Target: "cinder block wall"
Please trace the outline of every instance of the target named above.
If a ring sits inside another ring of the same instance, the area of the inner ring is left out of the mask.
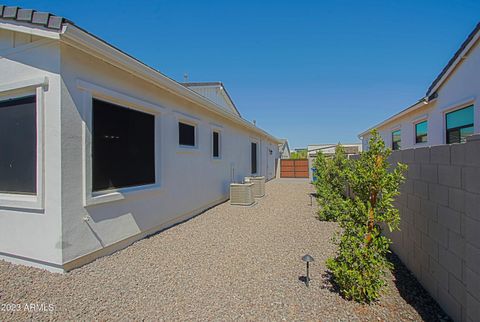
[[[395,200],[401,215],[401,231],[387,234],[393,241],[392,249],[448,314],[456,321],[480,321],[480,135],[475,135],[468,138],[467,143],[395,151],[391,157],[391,163],[403,162],[409,166],[406,182],[401,186],[401,196]]]

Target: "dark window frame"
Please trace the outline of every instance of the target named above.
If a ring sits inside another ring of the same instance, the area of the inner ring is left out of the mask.
[[[255,142],[251,142],[251,174],[257,174],[258,172],[258,144]]]
[[[197,124],[182,120],[179,120],[178,123],[177,127],[178,131],[178,145],[181,147],[191,148],[195,148],[198,146],[197,135]],[[190,127],[191,129],[191,134],[194,134],[193,135],[193,141],[192,143],[192,139],[187,137],[183,137],[183,135],[185,135],[190,134]],[[182,130],[183,127],[183,132]]]
[[[17,161],[18,167],[28,167],[20,171],[20,175],[15,175],[15,182],[8,182],[8,171],[5,172],[5,176],[7,177],[5,185],[6,189],[2,188],[3,184],[0,184],[0,194],[37,196],[41,192],[38,188],[39,180],[39,154],[41,154],[38,149],[39,138],[41,134],[38,125],[38,100],[37,93],[24,94],[24,95],[0,99],[0,109],[7,108],[12,108],[27,105],[24,109],[19,112],[14,113],[13,116],[22,116],[25,118],[21,118],[15,122],[9,122],[11,126],[20,125],[24,141],[19,144],[15,142],[17,147],[12,149],[13,156],[13,160]],[[9,135],[3,136],[9,138],[22,139],[22,135],[11,135],[15,129],[9,129]],[[18,176],[23,180],[29,182],[18,182]],[[2,168],[2,162],[0,159],[0,172]],[[8,152],[8,141],[5,147]],[[27,108],[33,109],[30,111],[26,111]],[[25,114],[33,112],[33,115]],[[29,123],[32,127],[27,127]],[[12,163],[8,168],[12,168]],[[24,137],[29,135],[33,137]],[[24,157],[18,159],[15,157]],[[0,154],[2,152],[0,147]],[[16,187],[14,191],[13,187]]]
[[[148,112],[111,102],[107,100],[92,97],[91,150],[91,190],[95,193],[103,191],[119,190],[153,185],[157,184],[157,176],[156,115]],[[96,131],[96,128],[101,121],[103,127]],[[110,111],[104,110],[109,107]],[[118,119],[113,120],[113,116]],[[139,140],[143,144],[138,144]]]
[[[212,132],[212,158],[216,159],[220,159],[221,157],[221,135],[220,131],[216,130],[215,130],[213,131]]]
[[[474,124],[475,112],[475,108],[474,104],[470,104],[470,105],[450,111],[445,113],[445,140],[446,144],[463,143],[466,141],[466,137],[462,138],[461,134],[461,130],[469,128],[472,128],[472,133],[474,133]],[[467,124],[460,126],[449,128],[448,127],[448,115],[454,113],[461,111],[471,107],[472,107],[474,115],[473,117],[472,123]],[[451,139],[451,135],[449,135],[453,132],[458,132],[458,140],[453,141],[449,139]]]
[[[418,144],[424,143],[428,142],[428,120],[424,119],[414,124],[415,134],[415,143]],[[422,125],[420,124],[426,123],[427,129],[426,133],[422,135],[419,135],[417,129],[418,131],[417,126]],[[422,139],[425,138],[425,140]]]
[[[398,130],[394,130],[391,132],[392,142],[392,150],[400,150],[401,148],[401,129],[396,129]],[[395,133],[396,133],[399,132],[400,134],[400,139],[397,141],[395,141]]]

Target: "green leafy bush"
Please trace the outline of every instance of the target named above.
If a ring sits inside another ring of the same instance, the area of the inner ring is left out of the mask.
[[[317,193],[317,198],[319,206],[318,216],[320,220],[331,221],[337,221],[345,212],[346,191],[348,180],[348,174],[350,170],[350,164],[347,158],[343,147],[339,144],[335,149],[335,155],[331,158],[327,158],[320,150],[317,154],[314,163],[314,174],[316,178],[315,184]]]
[[[382,225],[387,225],[391,231],[398,228],[400,218],[398,210],[393,206],[394,199],[399,193],[398,187],[404,180],[403,174],[406,170],[406,165],[399,164],[392,170],[387,159],[391,152],[385,145],[378,133],[374,131],[369,142],[369,150],[362,153],[359,160],[352,161],[346,174],[346,179],[352,190],[354,198],[344,200],[336,207],[341,207],[344,212],[339,221],[343,231],[338,243],[339,249],[336,257],[327,260],[327,267],[331,272],[333,280],[342,295],[346,298],[365,303],[370,303],[378,298],[385,282],[385,272],[392,268],[386,257],[391,243],[390,239],[380,234]]]

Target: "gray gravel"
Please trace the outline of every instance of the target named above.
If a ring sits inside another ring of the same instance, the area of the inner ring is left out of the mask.
[[[377,304],[366,306],[344,300],[332,290],[325,275],[325,259],[335,253],[335,247],[330,240],[337,227],[334,223],[319,222],[315,217],[315,207],[310,206],[311,187],[306,181],[277,179],[267,184],[267,195],[254,206],[245,208],[222,204],[184,223],[136,243],[121,251],[63,275],[0,261],[0,304],[18,303],[23,307],[17,312],[0,311],[0,320],[23,320],[31,318],[38,320],[92,320],[139,319],[154,320],[302,320],[341,321],[401,320],[438,320],[444,314],[396,258],[395,276],[390,274],[387,292]],[[309,289],[299,279],[306,271],[300,259],[307,252],[315,258],[311,271],[312,281]],[[25,310],[25,303],[53,304],[53,312],[37,312]],[[395,281],[402,284],[397,289]]]

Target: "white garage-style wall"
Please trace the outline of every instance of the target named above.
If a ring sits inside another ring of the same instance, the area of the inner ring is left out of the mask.
[[[69,46],[62,45],[62,167],[63,171],[62,190],[62,228],[65,244],[63,251],[64,261],[69,262],[90,252],[95,251],[146,231],[155,230],[180,218],[191,215],[226,199],[233,172],[235,181],[242,181],[244,177],[250,175],[250,142],[257,142],[258,166],[258,175],[267,175],[267,164],[269,179],[274,176],[274,159],[277,155],[276,144],[219,117],[206,112],[197,106],[149,83]],[[157,118],[157,169],[158,181],[156,187],[145,189],[124,189],[113,198],[110,193],[93,198],[90,205],[85,205],[81,196],[86,193],[80,182],[84,182],[91,173],[85,163],[83,136],[89,131],[87,116],[91,107],[91,97],[107,100],[123,106],[155,114]],[[195,148],[180,147],[178,143],[178,121],[195,124],[198,142]],[[217,159],[212,158],[212,130],[220,131],[220,149],[221,157]]]
[[[1,30],[0,37],[0,100],[27,96],[36,93],[37,144],[36,195],[28,195],[0,193],[0,258],[7,259],[11,261],[42,267],[47,264],[53,270],[62,270],[61,207],[61,194],[58,188],[61,184],[60,149],[60,55],[59,44],[51,39],[37,37],[7,30]]]
[[[279,156],[277,139],[235,115],[231,116],[197,94],[170,80],[166,84],[157,84],[153,78],[160,74],[152,71],[151,78],[134,69],[143,68],[137,60],[133,69],[123,68],[123,62],[113,62],[86,48],[71,38],[64,41],[60,36],[64,30],[59,33],[41,30],[51,38],[39,37],[33,44],[20,48],[2,48],[0,63],[0,99],[32,91],[37,93],[38,126],[37,159],[38,187],[36,196],[16,196],[0,194],[0,255],[6,259],[59,271],[68,270],[124,247],[136,240],[188,218],[227,199],[230,181],[242,182],[245,176],[251,176],[251,142],[257,143],[257,174],[272,179],[275,174],[275,161]],[[92,102],[95,98],[155,116],[155,182],[148,185],[92,192]],[[196,143],[194,147],[179,146],[178,121],[195,125]],[[220,134],[220,157],[213,157],[213,131]],[[102,51],[116,51],[97,39]],[[92,37],[77,30],[76,36]]]

